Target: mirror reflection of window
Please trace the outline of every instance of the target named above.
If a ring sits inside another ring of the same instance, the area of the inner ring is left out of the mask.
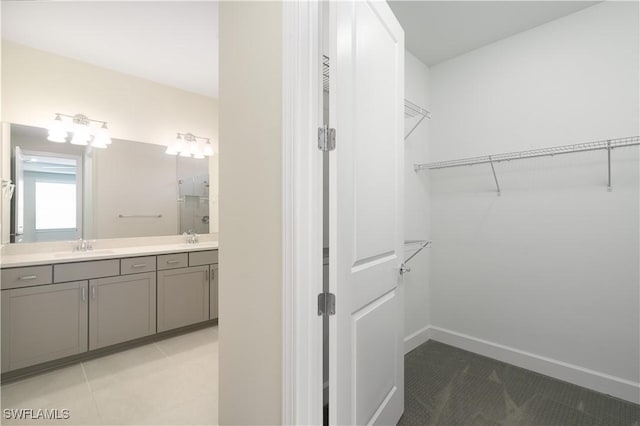
[[[36,242],[66,240],[72,240],[79,237],[82,229],[81,212],[82,184],[79,166],[83,163],[81,157],[48,151],[31,151],[15,147],[14,164],[14,178],[19,188],[14,201],[14,242]]]
[[[76,182],[64,183],[36,181],[35,186],[35,227],[36,231],[71,229],[76,229]]]

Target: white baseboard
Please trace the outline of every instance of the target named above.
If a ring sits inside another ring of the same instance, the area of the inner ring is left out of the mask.
[[[640,383],[633,382],[628,380],[546,357],[476,338],[471,336],[434,326],[429,326],[405,339],[405,352],[407,352],[408,344],[420,336],[425,335],[434,340],[475,353],[492,358],[568,382],[638,404],[640,404]]]
[[[430,326],[427,326],[408,336],[404,340],[404,353],[406,354],[422,344],[428,341],[430,337]]]

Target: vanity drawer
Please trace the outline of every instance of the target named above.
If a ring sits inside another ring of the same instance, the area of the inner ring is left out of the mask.
[[[52,265],[44,265],[42,266],[37,266],[2,269],[0,278],[1,284],[3,290],[8,289],[48,284],[52,283]]]
[[[54,265],[54,283],[82,280],[115,276],[120,275],[120,261],[117,259],[111,259],[107,260],[92,261],[62,264],[58,264]]]
[[[218,263],[218,250],[209,250],[207,251],[201,251],[189,252],[189,266],[196,266],[214,264]]]
[[[170,254],[157,256],[157,270],[163,270],[179,268],[188,267],[188,253],[176,253],[174,254]]]
[[[156,256],[147,256],[145,257],[125,258],[120,260],[120,267],[121,275],[133,274],[137,273],[148,272],[152,272],[156,270]]]

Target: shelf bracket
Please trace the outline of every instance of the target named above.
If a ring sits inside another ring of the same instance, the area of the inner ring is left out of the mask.
[[[499,196],[501,195],[501,191],[497,177],[492,159],[491,155],[490,157],[489,155],[489,161],[492,171],[496,186],[497,190],[497,195]]]
[[[609,139],[607,142],[607,151],[608,171],[608,179],[607,190],[608,192],[612,192],[611,176],[611,150],[612,150],[611,146],[611,142]]]
[[[405,142],[407,139],[420,124],[427,116],[426,115],[422,115],[420,119],[417,122],[405,136],[404,138]]]

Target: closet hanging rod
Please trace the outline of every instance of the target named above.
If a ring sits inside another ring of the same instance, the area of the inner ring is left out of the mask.
[[[640,145],[640,136],[633,136],[622,138],[605,140],[576,144],[545,148],[537,149],[485,156],[453,160],[420,164],[414,164],[415,172],[427,169],[431,170],[444,168],[493,163],[522,159],[550,156],[599,150],[605,150]]]

